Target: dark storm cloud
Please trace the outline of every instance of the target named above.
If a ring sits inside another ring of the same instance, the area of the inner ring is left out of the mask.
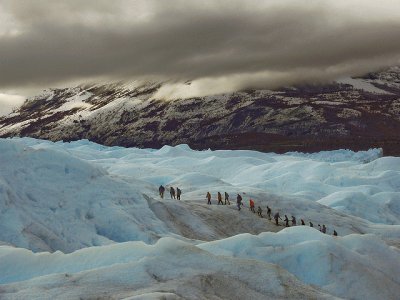
[[[214,92],[251,87],[271,87],[299,82],[331,80],[338,76],[356,74],[399,62],[400,53],[400,1],[375,1],[311,0],[307,1],[281,0],[258,1],[254,0],[234,1],[182,1],[178,0],[162,1],[43,1],[39,0],[23,1],[0,1],[0,28],[0,88],[24,86],[28,85],[45,87],[62,82],[99,78],[110,80],[152,78],[163,80],[195,80],[188,95],[204,93],[204,89]],[[176,86],[166,93],[176,94]]]

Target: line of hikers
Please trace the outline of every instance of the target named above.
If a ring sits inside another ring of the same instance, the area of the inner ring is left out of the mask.
[[[221,205],[230,205],[229,196],[229,195],[226,191],[224,194],[224,200],[225,202],[222,201],[222,195],[219,191],[217,194],[218,203],[216,204]],[[210,192],[207,192],[206,197],[208,206],[209,205],[211,205],[211,196]]]
[[[171,199],[174,199],[181,200],[181,192],[182,194],[181,188],[180,190],[178,186],[176,189],[176,190],[171,186],[169,190],[170,192]],[[159,190],[160,197],[163,199],[164,198],[165,188],[163,185],[160,185]]]
[[[224,201],[223,201],[221,192],[217,192],[217,201],[218,199],[217,205],[230,205],[229,196],[228,192],[224,192]],[[175,199],[180,200],[181,195],[182,191],[177,186],[176,191],[171,185],[170,189],[170,193],[171,199]],[[237,207],[240,212],[243,205],[243,199],[241,195],[237,193],[236,201]],[[254,213],[256,213],[254,200],[250,198],[249,201],[249,209]],[[279,219],[282,220],[278,211],[274,215],[275,224],[279,227]],[[159,190],[160,197],[163,199],[164,198],[165,188],[163,185],[160,185]],[[320,232],[325,233],[328,231],[324,223],[322,226],[318,223],[318,228]],[[207,191],[206,197],[208,205],[211,205],[211,193]],[[267,204],[267,216],[270,221],[272,212],[271,208]],[[258,205],[257,212],[259,217],[263,218],[262,212],[264,211]],[[292,226],[297,226],[297,222],[295,217],[291,215],[291,220]],[[289,219],[286,214],[284,221],[286,227],[290,227],[289,223]],[[300,220],[302,226],[306,225],[303,219]],[[333,230],[333,235],[336,236],[338,235],[336,231],[337,230]],[[310,220],[309,225],[310,227],[314,227],[314,225]]]
[[[324,223],[322,226],[322,228],[320,224],[318,224],[318,230],[321,232],[326,234],[327,230],[327,228]],[[274,215],[274,216],[275,223],[278,227],[279,225],[278,219],[282,220],[278,211]],[[293,216],[291,216],[291,221],[292,225],[290,226],[297,226],[297,222],[295,217]],[[289,219],[285,213],[285,218],[283,221],[285,222],[285,226],[288,227],[290,227],[289,223]],[[306,225],[303,219],[301,219],[301,225],[304,226]],[[336,236],[338,235],[336,231],[337,230],[333,230],[333,235]],[[309,225],[310,227],[314,227],[314,225],[310,220]],[[269,216],[269,220],[271,220],[270,215]],[[267,205],[268,209],[270,208]]]
[[[222,200],[222,195],[219,191],[217,194],[218,204],[226,205],[226,204],[230,205],[229,194],[225,191],[225,204]],[[243,199],[241,195],[237,193],[237,207],[240,212],[242,205],[243,207]],[[254,200],[250,198],[249,201],[249,209],[254,213],[256,213]],[[278,218],[282,220],[278,212],[274,214],[275,225],[279,226]],[[327,229],[324,223],[321,227],[318,223],[319,231],[326,234]],[[270,221],[272,212],[271,208],[267,204],[267,216]],[[211,195],[208,191],[206,195],[207,204],[211,205]],[[259,217],[263,218],[262,212],[264,211],[258,205],[257,212]],[[292,226],[297,226],[296,218],[292,215],[291,220]],[[284,219],[286,227],[290,227],[289,222],[287,215],[286,214]],[[306,225],[303,219],[301,219],[301,225],[304,226]],[[337,230],[333,230],[333,235],[336,236],[338,235],[336,231]],[[309,222],[309,227],[314,227],[313,223]]]
[[[218,203],[217,201],[218,206],[219,205],[230,205],[229,196],[230,195],[226,192],[224,192],[224,203],[222,200],[222,195],[219,191],[217,194]],[[243,202],[242,196],[239,194],[237,194],[237,202],[236,200],[237,207],[240,212],[241,209],[242,204],[243,206],[242,200]],[[207,202],[207,204],[211,205],[211,196],[210,192],[207,192],[206,196]],[[254,206],[254,202],[251,198],[250,201],[250,210],[254,212],[255,214]],[[259,209],[261,209],[260,206]]]

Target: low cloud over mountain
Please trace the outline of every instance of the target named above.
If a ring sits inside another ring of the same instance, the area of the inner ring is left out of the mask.
[[[0,90],[8,88],[46,87],[65,84],[72,81],[152,79],[172,82],[159,92],[158,98],[171,98],[197,96],[253,88],[271,88],[291,84],[329,81],[345,75],[355,75],[398,63],[400,56],[400,2],[388,0],[380,1],[311,0],[306,2],[297,0],[245,1],[180,1],[73,1],[13,1],[3,0],[0,4],[0,58]],[[191,85],[181,83],[191,79]]]

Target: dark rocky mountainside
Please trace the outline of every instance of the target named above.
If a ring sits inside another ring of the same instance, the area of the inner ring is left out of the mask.
[[[87,139],[106,145],[133,146],[158,148],[165,144],[173,145],[185,143],[196,149],[249,149],[278,152],[297,151],[308,152],[343,148],[359,150],[377,147],[382,147],[385,155],[400,155],[400,67],[394,67],[382,72],[372,73],[360,78],[348,78],[323,86],[309,86],[285,88],[276,91],[262,90],[255,90],[196,98],[167,101],[154,99],[154,95],[161,85],[156,83],[139,84],[129,86],[121,84],[80,86],[73,88],[47,90],[42,94],[27,100],[17,111],[0,119],[0,137],[25,136],[53,140],[68,140]]]

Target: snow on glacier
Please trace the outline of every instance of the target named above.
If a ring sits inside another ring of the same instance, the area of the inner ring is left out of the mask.
[[[321,233],[309,227],[298,226],[286,229],[278,233],[263,233],[258,236],[243,234],[230,238],[198,245],[203,249],[215,254],[244,258],[249,258],[277,264],[295,275],[303,282],[321,287],[325,290],[337,296],[349,298],[384,299],[396,299],[400,282],[398,278],[400,271],[400,251],[383,245],[381,240],[372,235],[349,235],[342,238],[335,238]],[[383,291],[382,286],[386,287]]]
[[[206,298],[220,292],[222,298],[237,298],[243,293],[262,299],[267,295],[277,298],[328,298],[339,297],[361,299],[395,299],[400,286],[400,157],[381,157],[380,149],[358,152],[343,150],[311,154],[293,153],[282,155],[252,151],[193,151],[187,145],[165,146],[159,150],[102,146],[85,140],[67,143],[56,143],[28,138],[0,139],[0,290],[5,299],[29,298],[34,299],[68,299],[93,296],[117,295],[121,298],[138,297],[153,299],[161,297]],[[312,228],[299,226],[282,230],[266,219],[260,219],[247,210],[250,197],[265,210],[268,205],[275,211],[313,223],[327,225],[329,234],[325,235]],[[216,204],[216,192],[228,191],[233,205],[238,192],[244,197],[245,208],[239,213],[234,205],[229,206],[206,205],[205,195],[208,190],[212,193],[212,203]],[[182,188],[182,201],[170,200],[168,191],[162,201],[157,194],[159,184]],[[293,289],[281,290],[289,283],[298,288],[298,295]],[[331,237],[334,228],[339,232],[339,237]],[[233,281],[237,288],[235,292],[229,291]],[[220,287],[223,292],[209,284],[210,280]],[[44,298],[42,290],[49,290]]]
[[[82,249],[71,254],[53,253],[34,254],[26,250],[1,248],[0,255],[5,257],[0,267],[8,269],[11,275],[2,282],[13,281],[1,285],[2,299],[60,299],[101,298],[132,299],[136,298],[141,299],[171,299],[262,299],[266,296],[276,299],[294,298],[307,299],[311,298],[334,299],[317,288],[305,285],[288,272],[278,266],[259,261],[229,257],[220,257],[193,245],[170,238],[162,238],[154,246],[146,245],[140,242],[130,242],[107,246]],[[25,266],[25,273],[15,272],[15,266]]]
[[[6,291],[35,283],[35,278],[46,276],[43,281],[50,280],[52,285],[62,285],[65,278],[102,276],[114,269],[119,270],[114,281],[134,281],[129,284],[145,285],[155,279],[165,281],[176,279],[183,281],[187,278],[203,273],[223,272],[225,276],[242,276],[243,280],[262,289],[266,289],[269,295],[278,294],[281,284],[275,273],[271,274],[272,264],[277,265],[294,275],[305,284],[321,287],[324,291],[340,297],[362,299],[395,299],[398,293],[400,269],[400,251],[392,247],[388,247],[373,235],[350,235],[342,238],[325,235],[312,228],[299,226],[286,229],[278,233],[263,233],[257,236],[242,234],[226,239],[194,245],[171,238],[162,238],[154,245],[147,245],[142,242],[128,242],[99,247],[86,248],[70,254],[64,254],[60,252],[50,253],[34,253],[25,249],[17,249],[5,246],[0,247],[0,267],[4,274],[0,280]],[[253,268],[252,274],[241,268]],[[141,264],[146,264],[145,268],[137,268]],[[275,284],[269,285],[271,280],[277,280]],[[236,273],[238,267],[241,274]]]

